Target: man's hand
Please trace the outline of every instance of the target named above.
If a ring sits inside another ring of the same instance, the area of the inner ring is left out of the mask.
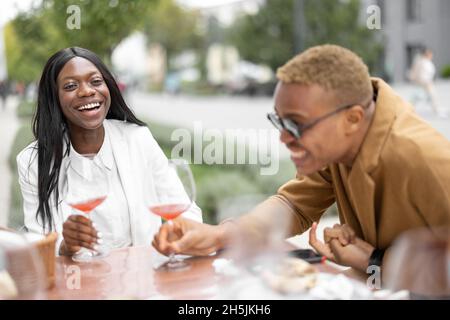
[[[174,220],[172,225],[166,223],[162,225],[159,231],[155,236],[152,245],[161,253],[168,256],[170,253],[183,254],[198,256],[205,256],[224,248],[225,229],[229,227],[229,223],[222,224],[217,226],[199,223],[191,220],[182,218],[181,217]]]
[[[336,225],[332,228],[328,228],[324,230],[324,237],[325,243],[318,240],[316,236],[317,224],[318,223],[314,222],[310,231],[309,238],[309,243],[318,253],[323,255],[328,259],[336,263],[354,268],[366,273],[370,256],[375,248],[370,244],[355,236],[354,232],[348,225]]]
[[[63,241],[60,248],[60,254],[67,255],[72,255],[77,252],[83,247],[88,249],[95,250],[96,248],[96,244],[100,244],[102,242],[101,238],[102,234],[97,232],[91,220],[83,216],[79,215],[71,215],[66,221],[63,225],[63,232],[62,232],[64,240]]]
[[[344,246],[355,242],[356,236],[354,231],[348,225],[344,224],[342,225],[336,224],[331,228],[325,228],[324,231],[324,239],[325,243],[329,243],[332,241],[331,240],[335,239],[339,240],[340,244]]]

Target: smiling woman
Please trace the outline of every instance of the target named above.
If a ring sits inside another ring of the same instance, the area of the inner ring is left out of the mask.
[[[80,57],[75,57],[68,61],[61,70],[57,79],[58,94],[62,113],[67,120],[72,144],[81,153],[89,154],[98,152],[103,141],[104,130],[102,124],[108,113],[111,103],[110,93],[101,73],[90,60]],[[89,135],[89,139],[82,139],[87,134]],[[142,125],[139,121],[135,121],[137,124]]]
[[[162,220],[148,213],[143,197],[155,197],[159,189],[164,190],[171,186],[182,198],[184,190],[178,190],[179,182],[169,174],[167,159],[143,122],[136,118],[125,102],[111,73],[98,57],[87,49],[73,47],[61,50],[50,57],[45,67],[39,84],[37,112],[33,124],[33,132],[36,140],[22,151],[17,158],[20,184],[24,202],[25,226],[32,231],[45,234],[48,230],[55,230],[59,233],[58,249],[61,254],[72,255],[82,247],[95,249],[96,245],[105,242],[110,247],[119,247],[150,244],[154,233],[158,230]],[[94,163],[106,171],[110,187],[108,197],[96,210],[98,224],[103,234],[99,233],[90,220],[78,215],[73,215],[70,207],[62,201],[64,188],[83,188],[81,182],[84,177],[69,174],[68,163],[83,164]],[[201,221],[201,210],[195,205],[182,215]],[[153,194],[144,194],[142,187],[150,182],[143,179],[149,176],[154,187]]]

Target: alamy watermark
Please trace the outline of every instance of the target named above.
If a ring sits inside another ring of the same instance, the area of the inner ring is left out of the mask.
[[[279,137],[279,132],[276,130],[260,129],[227,129],[223,131],[216,129],[204,129],[201,122],[194,122],[194,127],[193,132],[187,129],[180,128],[173,131],[171,135],[171,140],[177,144],[171,149],[171,158],[183,158],[194,164],[205,164],[209,165],[218,164],[247,164],[260,165],[260,175],[274,175],[278,173],[279,167],[279,150],[280,146]]]
[[[368,288],[377,290],[381,289],[381,267],[376,265],[371,265],[367,267],[366,273],[370,275],[366,281],[366,284]]]
[[[81,28],[81,8],[77,5],[71,5],[67,7],[66,12],[69,15],[66,20],[66,26],[69,30],[73,30],[75,29],[80,30]]]
[[[81,289],[81,270],[79,266],[75,265],[71,265],[67,266],[65,264],[64,269],[64,277],[66,280],[66,288],[70,290],[77,290]]]
[[[380,30],[381,28],[381,10],[379,6],[377,5],[370,5],[369,7],[368,5],[366,12],[368,15],[368,17],[366,21],[366,25],[369,30]]]

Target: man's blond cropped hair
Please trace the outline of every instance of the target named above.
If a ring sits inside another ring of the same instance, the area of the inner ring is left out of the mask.
[[[279,80],[285,83],[296,83],[304,85],[318,85],[328,91],[333,91],[338,104],[367,104],[371,99],[373,90],[368,69],[360,57],[351,51],[342,47],[335,45],[319,45],[311,48],[296,56],[277,70],[277,76]]]

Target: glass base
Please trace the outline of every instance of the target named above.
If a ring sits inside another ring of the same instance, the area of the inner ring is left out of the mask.
[[[171,257],[166,263],[161,266],[161,269],[168,271],[182,271],[190,269],[190,265],[183,260],[175,258],[176,257]]]
[[[78,252],[72,256],[72,260],[76,262],[89,262],[95,260],[101,259],[109,255],[110,249],[104,246],[102,246],[96,251],[90,250],[83,248]]]

